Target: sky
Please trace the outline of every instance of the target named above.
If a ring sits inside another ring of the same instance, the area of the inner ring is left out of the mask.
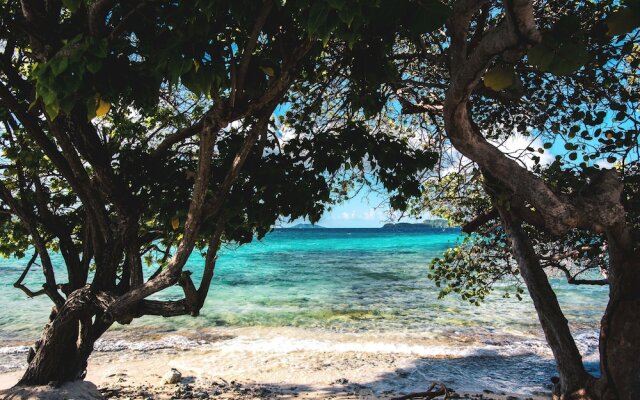
[[[373,192],[367,193],[363,190],[352,198],[344,203],[334,206],[331,211],[326,212],[317,224],[323,227],[330,228],[378,228],[384,225],[385,223],[390,222],[384,200],[380,194]],[[283,223],[282,226],[287,227],[295,225],[299,223],[308,223],[308,221],[299,219],[289,223]],[[404,217],[400,222],[418,222],[422,220]]]

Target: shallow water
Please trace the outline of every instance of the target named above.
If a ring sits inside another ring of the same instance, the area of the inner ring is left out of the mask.
[[[410,343],[416,338],[430,342],[421,349],[413,349],[419,356],[488,357],[526,357],[532,354],[548,363],[550,355],[543,341],[534,309],[529,300],[502,299],[499,291],[478,308],[452,296],[438,301],[438,290],[427,277],[428,262],[458,241],[458,230],[397,229],[277,229],[262,241],[240,247],[223,249],[216,266],[214,282],[200,317],[159,318],[143,317],[127,327],[115,327],[106,341],[134,344],[154,334],[170,332],[193,337],[221,329],[253,326],[263,328],[297,327],[312,332],[333,332],[383,336]],[[50,305],[44,297],[29,299],[12,287],[27,260],[0,259],[0,370],[11,368],[15,361],[11,353],[22,353],[25,345],[36,339],[48,316]],[[576,287],[552,278],[552,282],[578,342],[588,361],[596,361],[598,322],[606,305],[607,290],[600,287]],[[193,254],[185,268],[191,270],[195,281],[199,281],[203,261],[201,255]],[[42,284],[41,273],[34,268],[27,280],[32,289]],[[177,286],[157,297],[164,299],[178,299],[182,294]],[[54,255],[53,260],[57,269],[62,270],[62,258]],[[308,346],[312,342],[293,344]]]

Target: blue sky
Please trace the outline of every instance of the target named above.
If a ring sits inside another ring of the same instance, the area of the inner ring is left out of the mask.
[[[354,197],[344,203],[334,206],[331,211],[326,212],[318,223],[318,225],[329,228],[374,228],[381,227],[384,223],[389,222],[387,210],[384,204],[384,200],[382,196],[374,192],[367,193],[363,190]],[[300,223],[308,222],[300,219],[292,222],[282,224],[283,227],[291,226]],[[417,222],[418,220],[404,217],[401,222]]]

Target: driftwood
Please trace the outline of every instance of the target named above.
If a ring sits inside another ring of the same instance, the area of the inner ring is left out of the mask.
[[[403,396],[393,398],[390,400],[398,400],[419,399],[423,399],[427,400],[434,399],[440,396],[444,396],[443,399],[447,399],[449,395],[449,389],[441,382],[433,382],[425,392],[417,392],[408,394]]]

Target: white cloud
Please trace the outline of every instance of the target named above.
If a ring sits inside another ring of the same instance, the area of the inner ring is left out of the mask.
[[[606,159],[602,159],[597,161],[594,163],[602,169],[613,169],[614,167],[614,163],[611,163],[606,160]]]
[[[356,214],[354,210],[350,212],[345,211],[341,213],[337,219],[344,220],[352,220],[356,218]]]
[[[280,135],[279,139],[281,143],[282,144],[295,138],[297,135],[296,131],[292,128],[287,126],[281,126],[279,130]]]
[[[380,209],[370,208],[370,209],[362,213],[362,219],[367,220],[380,220],[384,219],[385,215],[384,214]]]
[[[542,154],[537,152],[533,153],[527,150],[527,146],[536,149],[543,147],[543,142],[538,138],[534,138],[513,133],[510,137],[501,141],[491,140],[489,141],[507,156],[517,161],[528,169],[532,169],[535,164],[532,158],[534,156],[540,157],[540,164],[544,166],[552,163],[555,159],[555,155],[548,149]],[[443,175],[458,171],[460,166],[470,165],[470,160],[462,155],[459,151],[452,147],[442,156],[447,160]]]
[[[540,157],[540,164],[545,165],[549,165],[555,160],[555,156],[548,150],[541,154],[537,153],[534,154],[526,150],[528,146],[536,149],[544,147],[542,141],[538,138],[533,139],[530,137],[517,134],[512,134],[507,140],[500,143],[493,142],[503,153],[512,158],[516,159],[525,165],[530,170],[535,164],[532,158],[535,155]]]

